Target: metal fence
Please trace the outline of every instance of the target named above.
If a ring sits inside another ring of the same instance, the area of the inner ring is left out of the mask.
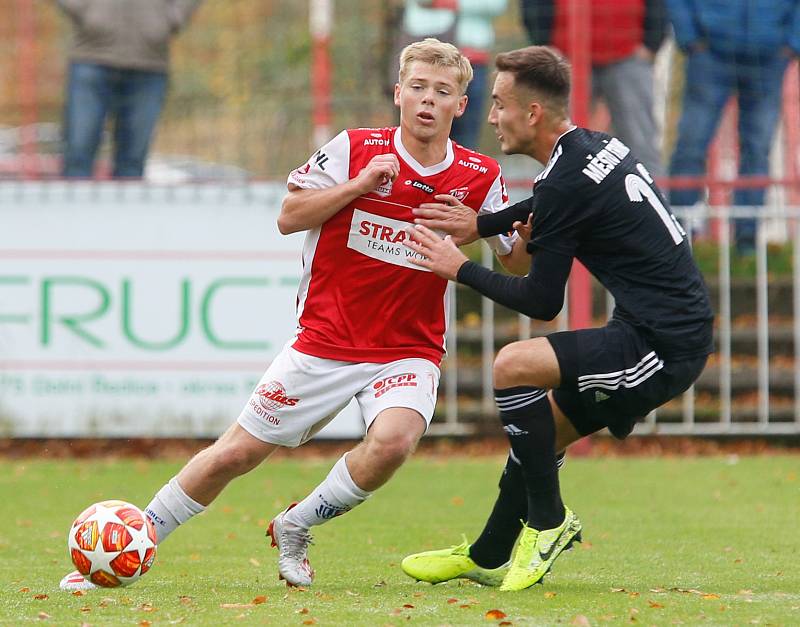
[[[715,350],[698,382],[683,395],[648,415],[636,428],[635,434],[696,435],[800,435],[800,314],[800,248],[796,244],[800,235],[800,207],[787,207],[776,204],[769,207],[701,207],[677,209],[675,213],[685,225],[710,290],[715,315]],[[497,349],[508,342],[566,329],[568,314],[566,308],[553,323],[543,324],[507,310],[482,297],[479,303],[465,306],[461,302],[470,298],[470,289],[452,287],[452,308],[448,342],[449,350],[442,390],[441,420],[433,426],[439,433],[467,433],[480,431],[487,417],[496,415],[492,385],[492,362]],[[740,258],[733,248],[730,233],[735,218],[755,217],[759,225],[755,255]],[[594,320],[597,325],[612,314],[613,300],[600,286],[595,286]],[[494,261],[487,247],[483,247],[483,263],[490,267]]]

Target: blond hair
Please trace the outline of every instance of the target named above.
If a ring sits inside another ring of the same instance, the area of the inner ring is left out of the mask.
[[[434,38],[428,38],[410,44],[403,49],[400,55],[399,82],[403,82],[412,63],[417,61],[442,68],[456,68],[458,76],[458,85],[461,95],[465,93],[468,85],[473,77],[472,67],[468,59],[453,44],[442,42]]]

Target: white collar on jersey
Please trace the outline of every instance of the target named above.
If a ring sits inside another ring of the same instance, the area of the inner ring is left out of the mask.
[[[447,150],[445,158],[442,162],[428,167],[422,166],[407,150],[402,143],[401,132],[401,128],[397,127],[395,131],[394,140],[394,144],[397,152],[402,158],[415,172],[421,176],[430,176],[438,174],[442,172],[451,166],[454,160],[454,155],[452,142],[449,138],[447,141]]]

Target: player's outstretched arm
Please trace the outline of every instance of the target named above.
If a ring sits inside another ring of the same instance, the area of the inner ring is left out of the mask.
[[[353,200],[359,196],[374,190],[380,185],[396,178],[399,173],[399,162],[395,154],[384,154],[373,157],[357,176],[338,185],[321,189],[305,189],[293,184],[289,184],[289,192],[283,201],[278,220],[278,229],[283,235],[310,229],[320,226]]]

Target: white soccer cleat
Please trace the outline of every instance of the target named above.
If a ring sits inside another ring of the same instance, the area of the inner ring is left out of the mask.
[[[75,570],[63,577],[60,583],[60,589],[66,591],[72,592],[77,591],[83,591],[96,588],[96,585],[84,578],[84,577],[79,571]]]
[[[279,549],[278,565],[279,575],[290,586],[301,586],[306,587],[311,585],[314,577],[314,572],[309,563],[307,553],[309,545],[313,543],[312,537],[308,530],[285,521],[285,514],[297,504],[295,502],[271,521],[267,530],[267,534],[272,540],[270,545]]]

